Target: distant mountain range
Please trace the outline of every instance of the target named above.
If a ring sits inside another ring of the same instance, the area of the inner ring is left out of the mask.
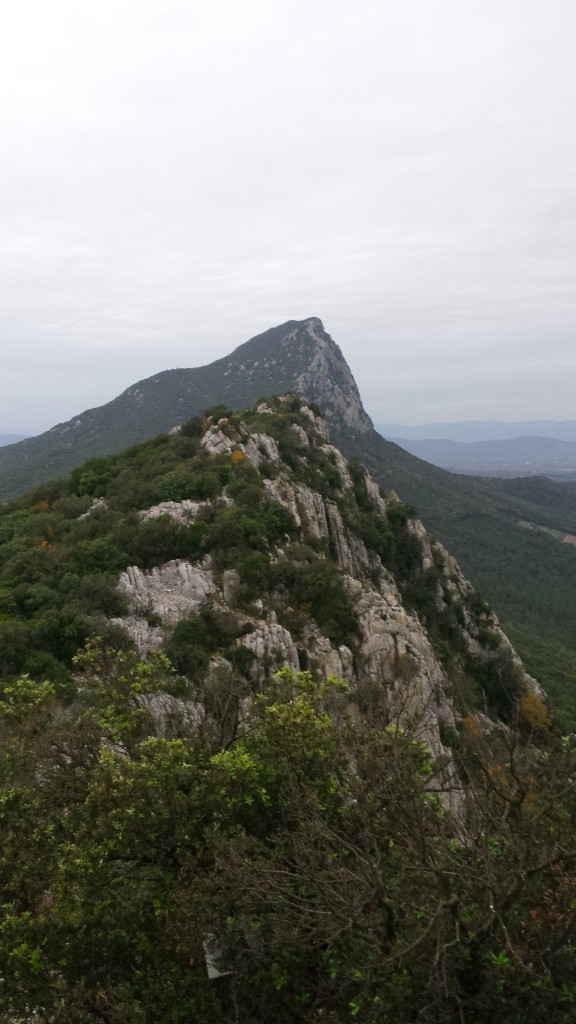
[[[492,440],[469,442],[428,439],[414,440],[404,437],[390,438],[407,451],[416,456],[451,472],[485,476],[523,476],[544,475],[559,480],[576,479],[576,441],[560,440],[545,436],[520,436],[509,440]]]
[[[491,420],[482,421],[474,420],[442,422],[414,425],[394,423],[377,423],[374,428],[387,439],[432,440],[450,440],[462,443],[503,440],[511,440],[521,437],[544,437],[576,442],[576,420],[533,420],[508,422]]]
[[[168,370],[133,385],[107,405],[87,411],[41,435],[0,449],[0,500],[9,500],[78,466],[87,459],[113,453],[166,431],[220,402],[232,410],[243,409],[262,397],[294,391],[320,406],[329,423],[333,441],[348,457],[357,456],[368,468],[386,493],[394,489],[402,499],[413,504],[427,527],[457,558],[467,576],[487,597],[505,623],[530,668],[537,655],[545,669],[557,664],[551,678],[542,680],[554,697],[554,686],[576,706],[576,617],[576,547],[559,542],[565,535],[576,535],[576,483],[559,483],[539,477],[496,481],[452,474],[410,454],[375,431],[362,403],[356,384],[342,353],[316,317],[277,326],[236,348],[230,355],[197,369]],[[558,644],[569,650],[563,667],[557,665]],[[49,500],[50,487],[42,489],[43,500]]]

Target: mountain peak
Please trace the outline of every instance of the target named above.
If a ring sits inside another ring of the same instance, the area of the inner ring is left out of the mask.
[[[364,409],[356,383],[339,347],[324,329],[321,321],[317,318],[311,318],[303,324],[303,330],[314,344],[314,353],[308,368],[301,373],[294,383],[295,390],[316,403],[323,409],[328,420],[362,435],[372,429],[372,421]]]
[[[313,316],[301,321],[290,321],[269,330],[238,347],[225,361],[224,375],[228,376],[235,372],[242,374],[247,383],[256,377],[267,379],[272,383],[278,375],[278,369],[282,374],[282,390],[292,390],[320,406],[329,423],[334,426],[361,434],[372,429],[372,422],[364,409],[356,383],[340,348],[326,331],[320,318]]]
[[[245,408],[263,396],[294,392],[319,406],[331,427],[354,436],[368,434],[373,426],[364,409],[356,383],[339,347],[325,330],[320,318],[313,316],[301,321],[293,320],[272,328],[242,344],[229,355],[199,368],[166,370],[134,384],[108,404],[82,413],[38,436],[0,449],[0,501],[13,497],[32,487],[69,471],[91,456],[106,455],[169,430],[213,405],[224,403],[232,410]]]

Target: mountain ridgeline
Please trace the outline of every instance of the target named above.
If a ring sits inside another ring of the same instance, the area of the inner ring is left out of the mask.
[[[328,420],[334,441],[344,453],[365,463],[384,491],[396,490],[400,497],[414,505],[428,530],[457,558],[464,571],[495,608],[533,671],[544,675],[547,690],[572,723],[576,723],[576,548],[560,543],[556,534],[576,534],[576,489],[539,478],[522,481],[492,481],[454,475],[422,461],[381,437],[373,428],[362,404],[356,385],[341,352],[316,317],[276,327],[243,344],[229,356],[201,368],[167,371],[134,385],[109,404],[84,413],[38,437],[0,449],[0,496],[5,500],[73,469],[92,456],[103,456],[172,428],[217,402],[238,411],[265,395],[295,392],[318,404]]]
[[[221,402],[236,410],[244,408],[263,396],[290,391],[295,391],[320,404],[330,422],[340,422],[353,432],[368,432],[372,423],[363,409],[356,384],[339,348],[325,332],[317,317],[301,322],[292,321],[268,331],[239,346],[232,354],[201,368],[168,370],[133,385],[108,404],[85,412],[43,434],[0,450],[0,500],[10,499],[39,484],[68,472],[91,456],[111,453],[170,429],[206,408]]]

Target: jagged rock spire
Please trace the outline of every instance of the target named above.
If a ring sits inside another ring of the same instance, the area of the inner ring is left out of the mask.
[[[331,425],[358,433],[364,433],[372,429],[372,422],[364,409],[356,383],[340,348],[326,331],[319,317],[310,317],[300,321],[290,321],[269,330],[238,347],[228,358],[222,361],[222,373],[227,382],[226,387],[232,392],[239,376],[248,388],[256,381],[266,380],[268,394],[280,391],[293,391],[318,405]]]
[[[313,343],[310,347],[310,359],[308,365],[294,380],[294,389],[308,399],[315,402],[320,406],[329,422],[341,427],[345,427],[357,433],[364,433],[372,429],[372,421],[364,409],[356,383],[339,347],[324,329],[322,322],[319,318],[313,317],[301,323],[295,333],[295,343],[306,337]]]

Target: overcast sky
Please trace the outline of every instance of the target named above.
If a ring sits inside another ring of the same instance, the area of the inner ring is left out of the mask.
[[[117,395],[127,386],[162,369],[207,364],[271,325],[316,314],[343,350],[373,419],[409,423],[470,418],[576,418],[576,0],[102,0],[20,0],[3,6],[0,22],[0,308],[0,430],[40,431]]]

